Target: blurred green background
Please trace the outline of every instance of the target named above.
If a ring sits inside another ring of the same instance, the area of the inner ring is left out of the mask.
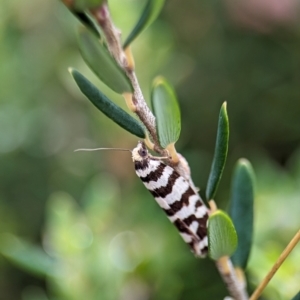
[[[111,92],[88,70],[79,54],[76,42],[77,21],[59,1],[41,0],[1,0],[0,7],[0,252],[0,300],[93,299],[222,299],[227,294],[212,261],[195,259],[160,209],[135,175],[129,153],[116,152],[74,153],[74,149],[84,147],[120,147],[133,148],[138,140],[99,113],[79,91],[67,71],[68,66],[75,67],[87,76],[121,106],[125,107],[121,97]],[[184,1],[175,0],[167,2],[158,20],[134,42],[132,47],[136,63],[136,71],[147,100],[151,84],[155,75],[164,75],[175,86],[182,111],[182,133],[177,148],[189,161],[194,180],[204,193],[213,153],[219,108],[227,100],[231,131],[228,161],[216,200],[220,208],[226,208],[230,194],[230,183],[233,166],[238,158],[245,157],[251,161],[257,176],[254,245],[248,268],[249,289],[253,289],[266,273],[285,246],[299,228],[300,194],[300,58],[299,2],[291,0],[260,0]],[[300,273],[299,267],[300,253],[298,245],[266,290],[263,299],[290,299],[299,291]],[[110,2],[113,18],[126,37],[138,17],[145,2],[134,0],[114,0]]]

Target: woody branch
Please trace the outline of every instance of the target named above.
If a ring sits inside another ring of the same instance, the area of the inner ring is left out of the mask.
[[[129,104],[127,98],[126,101],[128,106],[138,117],[147,129],[151,137],[153,144],[153,150],[165,156],[167,154],[165,150],[160,147],[155,122],[155,118],[153,114],[146,103],[134,71],[133,60],[129,49],[123,49],[120,39],[122,33],[116,28],[111,19],[109,9],[106,2],[99,7],[91,11],[92,15],[95,17],[105,36],[109,51],[118,63],[125,71],[133,87],[133,92],[132,99],[129,99],[133,103]],[[231,296],[236,300],[247,300],[248,298],[245,291],[238,280],[232,267],[230,259],[225,262],[218,261],[216,264],[223,280],[226,284]],[[184,157],[177,153],[179,161],[175,166],[170,160],[169,162],[179,173],[189,180],[192,186],[196,189],[190,176],[190,169]]]
[[[104,4],[98,8],[93,10],[92,13],[102,29],[107,41],[108,48],[111,53],[120,66],[125,70],[127,75],[130,80],[134,90],[132,97],[133,106],[128,105],[131,110],[136,113],[136,114],[147,129],[154,143],[154,150],[161,154],[165,154],[159,145],[155,122],[155,118],[153,114],[148,107],[144,98],[135,73],[133,63],[130,63],[128,57],[125,53],[122,47],[120,39],[121,33],[114,25],[110,17],[110,13],[107,4]]]

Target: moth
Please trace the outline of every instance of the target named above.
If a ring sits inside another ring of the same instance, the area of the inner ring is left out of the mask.
[[[195,256],[200,257],[205,257],[208,251],[207,225],[208,217],[208,209],[201,199],[198,193],[191,187],[190,183],[173,168],[163,163],[161,157],[155,157],[149,154],[144,142],[138,142],[138,145],[132,151],[128,149],[110,148],[84,149],[78,149],[74,151],[114,150],[129,151],[132,153],[132,159],[134,163],[136,173],[146,187],[154,197],[159,206],[164,210],[168,218],[177,228],[182,238],[190,247]]]
[[[140,141],[135,149],[132,150],[132,157],[135,167],[136,174],[142,181],[145,186],[154,197],[159,206],[164,210],[168,218],[177,228],[182,238],[190,247],[193,253],[199,257],[205,257],[208,251],[207,225],[208,215],[208,209],[201,199],[199,195],[190,185],[188,181],[173,168],[163,163],[161,158],[150,155],[144,143]]]

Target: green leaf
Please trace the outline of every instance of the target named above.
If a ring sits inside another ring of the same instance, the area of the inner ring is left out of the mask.
[[[115,92],[121,94],[126,93],[131,93],[133,90],[132,86],[125,72],[118,64],[106,48],[105,45],[100,42],[95,35],[85,28],[82,28],[79,33],[78,38],[79,46],[82,56],[87,64],[100,79],[109,87]]]
[[[163,77],[157,77],[154,82],[151,95],[151,99],[152,105],[156,119],[156,123],[158,136],[160,144],[164,149],[170,144],[175,143],[178,139],[180,134],[181,128],[181,121],[180,110],[174,89],[170,85]]]
[[[232,180],[231,195],[231,199],[229,209],[229,213],[236,227],[239,243],[237,250],[232,257],[233,264],[244,269],[246,268],[252,242],[253,228],[253,219],[254,197],[254,173],[251,165],[249,161],[245,159],[240,159],[237,163]]]
[[[220,210],[217,210],[209,216],[208,227],[208,241],[209,255],[214,261],[224,256],[230,256],[235,250],[237,246],[237,235],[232,221],[228,215],[224,212]]]
[[[104,114],[120,126],[131,133],[141,138],[145,138],[145,132],[143,127],[140,122],[139,122],[126,112],[115,104],[109,99],[99,90],[86,78],[80,73],[73,69],[69,69],[70,72],[83,94]]]
[[[221,108],[219,115],[218,128],[214,156],[209,176],[206,191],[206,199],[209,200],[214,199],[219,183],[221,179],[225,164],[227,156],[228,149],[229,135],[229,122],[227,113],[226,102],[224,102]]]
[[[294,300],[300,300],[300,291],[291,299]]]
[[[126,49],[137,36],[144,30],[149,26],[150,26],[153,21],[155,21],[161,10],[164,4],[165,0],[148,0],[148,1],[140,17],[140,18],[127,38],[124,44],[123,48]]]
[[[9,260],[13,263],[25,270],[36,275],[43,276],[49,276],[54,275],[54,260],[49,256],[41,249],[13,235],[9,234],[3,234],[0,238],[0,252],[5,258]]]
[[[99,30],[97,26],[92,19],[87,13],[83,12],[81,12],[70,10],[76,17],[79,21],[89,29],[90,29],[92,33],[94,33],[97,38],[100,38],[100,34]]]
[[[105,1],[103,0],[71,0],[73,1],[67,0],[62,0],[62,1],[66,6],[72,10],[75,10],[79,12],[83,12],[83,11],[101,6],[101,4]]]

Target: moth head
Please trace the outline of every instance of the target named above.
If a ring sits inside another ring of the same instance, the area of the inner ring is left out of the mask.
[[[148,158],[148,151],[144,142],[139,141],[137,147],[132,150],[132,157],[133,161],[141,161]]]

